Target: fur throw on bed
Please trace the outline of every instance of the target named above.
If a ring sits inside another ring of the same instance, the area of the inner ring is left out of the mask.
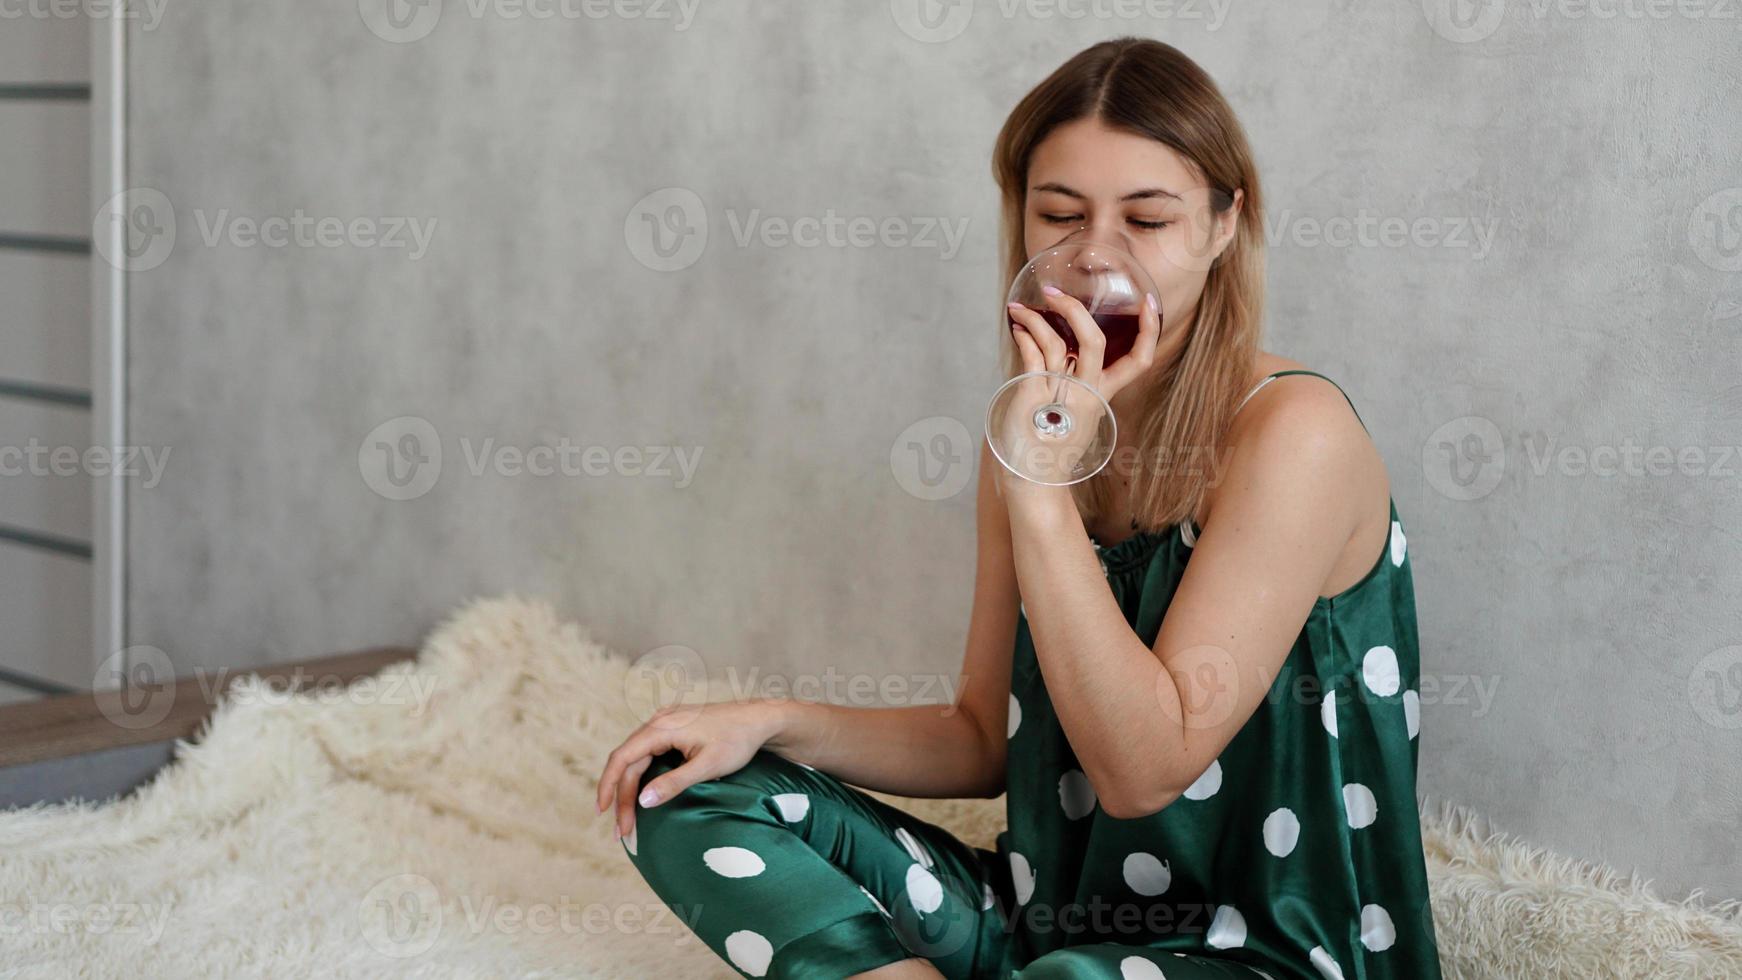
[[[0,812],[0,977],[323,978],[574,977],[578,978],[735,977],[639,879],[591,801],[603,757],[642,717],[630,665],[540,603],[511,598],[473,602],[431,636],[419,657],[332,693],[283,694],[253,676],[238,681],[208,727],[150,784],[120,800]],[[1742,921],[1737,906],[1663,902],[1636,879],[1557,857],[1482,830],[1465,813],[1432,807],[1422,818],[1443,964],[1447,978],[1742,977]],[[1003,800],[912,800],[878,795],[985,847],[1003,825]]]

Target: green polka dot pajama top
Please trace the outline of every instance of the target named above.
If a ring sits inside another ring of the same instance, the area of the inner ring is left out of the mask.
[[[1391,534],[1362,580],[1316,602],[1265,698],[1220,755],[1180,798],[1152,815],[1119,820],[1104,812],[1064,733],[1041,676],[1025,613],[1019,618],[1009,695],[1006,828],[990,849],[977,847],[809,766],[763,750],[739,772],[692,786],[671,800],[636,811],[636,828],[622,843],[655,892],[733,969],[745,976],[839,978],[919,955],[953,978],[1172,980],[1269,977],[1273,980],[1436,980],[1440,978],[1415,796],[1419,722],[1419,653],[1407,539],[1390,500]],[[1109,587],[1137,636],[1152,646],[1200,530],[1189,520],[1097,549]],[[656,757],[641,783],[682,763],[673,750]]]

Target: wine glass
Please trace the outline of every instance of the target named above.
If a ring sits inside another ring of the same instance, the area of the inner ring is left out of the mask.
[[[1090,479],[1106,465],[1116,444],[1117,425],[1111,406],[1092,386],[1072,375],[1079,344],[1064,315],[1053,310],[1041,290],[1050,285],[1079,300],[1104,334],[1103,367],[1132,352],[1139,330],[1139,318],[1146,296],[1157,293],[1151,277],[1133,255],[1129,237],[1114,231],[1110,239],[1090,239],[1085,225],[1033,257],[1014,279],[1006,301],[1019,303],[1039,313],[1067,344],[1066,363],[1062,371],[1025,372],[1010,379],[993,395],[987,410],[986,435],[995,456],[1012,473],[1034,483],[1061,487]]]

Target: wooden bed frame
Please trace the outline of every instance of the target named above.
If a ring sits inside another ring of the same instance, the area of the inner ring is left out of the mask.
[[[193,738],[216,706],[217,686],[207,678],[189,678],[170,684],[119,691],[73,693],[0,706],[0,809],[77,799],[102,800],[123,794],[146,782],[172,758],[176,740]],[[292,688],[306,688],[312,684],[345,683],[416,655],[414,648],[382,647],[348,654],[234,671],[235,675],[254,674]],[[167,711],[159,720],[142,716],[137,707],[142,697],[157,705],[169,696]]]

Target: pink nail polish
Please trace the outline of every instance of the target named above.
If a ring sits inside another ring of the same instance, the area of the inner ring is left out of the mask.
[[[1055,287],[1050,285],[1043,286],[1042,292],[1047,295],[1052,296],[1062,295],[1062,291]]]
[[[659,795],[655,789],[649,787],[642,792],[638,799],[639,803],[646,808],[655,805],[659,799]]]

